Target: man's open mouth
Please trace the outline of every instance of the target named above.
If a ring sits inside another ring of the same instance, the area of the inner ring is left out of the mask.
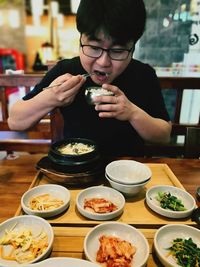
[[[109,74],[111,74],[106,72],[95,70],[94,73],[98,76],[104,77],[108,77]]]

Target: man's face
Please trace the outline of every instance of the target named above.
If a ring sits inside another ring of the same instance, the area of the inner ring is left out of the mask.
[[[82,33],[80,41],[83,46],[86,45],[85,47],[80,47],[80,58],[82,65],[86,72],[91,73],[95,72],[95,74],[91,76],[91,79],[97,84],[101,85],[105,83],[110,83],[125,70],[129,63],[132,57],[132,51],[130,51],[133,45],[133,41],[124,46],[114,44],[111,38],[105,36],[102,31],[96,36],[95,40],[91,40],[87,35],[83,34]],[[91,54],[96,56],[97,53],[102,54],[98,57],[94,58],[90,57]],[[99,48],[108,49],[112,49],[108,51],[99,51]],[[115,60],[110,57],[119,58],[124,60]],[[83,53],[88,53],[89,51],[89,56]],[[129,51],[123,51],[127,49]]]

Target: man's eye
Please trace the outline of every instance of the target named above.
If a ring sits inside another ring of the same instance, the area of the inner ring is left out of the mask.
[[[95,51],[99,51],[101,49],[98,47],[94,46],[90,46],[90,49]]]
[[[118,49],[114,49],[110,51],[114,54],[120,54],[124,52],[125,50]]]

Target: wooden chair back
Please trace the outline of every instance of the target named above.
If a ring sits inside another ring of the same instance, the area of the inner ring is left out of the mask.
[[[50,113],[51,129],[51,133],[52,143],[54,143],[58,141],[63,139],[64,122],[62,115],[59,109],[57,108]]]
[[[191,127],[191,126],[195,127],[199,127],[200,125],[200,115],[199,113],[199,118],[197,123],[192,125],[193,124],[181,124],[180,121],[181,108],[183,97],[183,93],[185,89],[189,90],[193,90],[196,89],[200,90],[200,78],[196,77],[160,77],[159,79],[162,90],[169,89],[176,90],[176,99],[175,110],[175,114],[172,127],[172,133],[176,135],[186,134],[187,127]]]
[[[50,124],[50,120],[48,117],[42,120],[36,125],[27,131],[25,131],[27,135],[27,139],[14,139],[16,138],[8,139],[0,139],[0,150],[12,151],[16,151],[39,152],[45,153],[48,151],[51,140]],[[42,78],[44,74],[26,74],[12,75],[0,74],[0,98],[2,118],[0,122],[0,131],[10,131],[7,121],[8,117],[8,100],[6,94],[6,88],[15,88],[24,87],[26,93],[31,90],[31,87],[35,86]]]
[[[185,158],[200,158],[200,128],[194,127],[187,127],[186,135],[185,140],[185,145],[184,150],[185,148],[185,152],[184,154]]]
[[[186,136],[187,130],[188,127],[192,127],[196,128],[200,127],[200,113],[198,116],[199,118],[196,124],[185,123],[185,124],[180,123],[180,118],[181,108],[183,97],[183,93],[185,89],[193,90],[194,89],[200,89],[200,78],[196,77],[159,77],[159,80],[162,90],[170,89],[171,90],[176,90],[175,114],[172,124],[172,129],[171,142],[168,144],[146,144],[145,148],[145,152],[146,156],[154,157],[158,156],[177,157],[184,157],[185,152],[184,149],[184,144],[180,144],[176,142],[177,136],[180,135]]]

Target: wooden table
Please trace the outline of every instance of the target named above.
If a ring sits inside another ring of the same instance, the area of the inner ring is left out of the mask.
[[[45,155],[39,154],[35,154],[31,155],[23,155],[16,159],[10,160],[4,159],[0,161],[0,223],[7,219],[14,216],[19,205],[22,194],[30,187],[31,183],[35,177],[37,172],[34,165]],[[83,247],[83,243],[85,235],[91,228],[89,225],[84,227],[54,227],[55,239],[52,254],[51,252],[51,257],[56,257],[60,256],[69,257],[84,258]],[[158,159],[146,158],[133,158],[137,161],[149,163],[166,163],[168,165],[187,191],[196,197],[196,190],[199,185],[200,187],[200,160],[196,159],[172,159],[162,158]],[[151,251],[147,266],[161,266],[156,257],[152,252],[153,239],[156,229],[140,229],[146,237],[149,243]],[[197,200],[198,206],[200,204]]]

